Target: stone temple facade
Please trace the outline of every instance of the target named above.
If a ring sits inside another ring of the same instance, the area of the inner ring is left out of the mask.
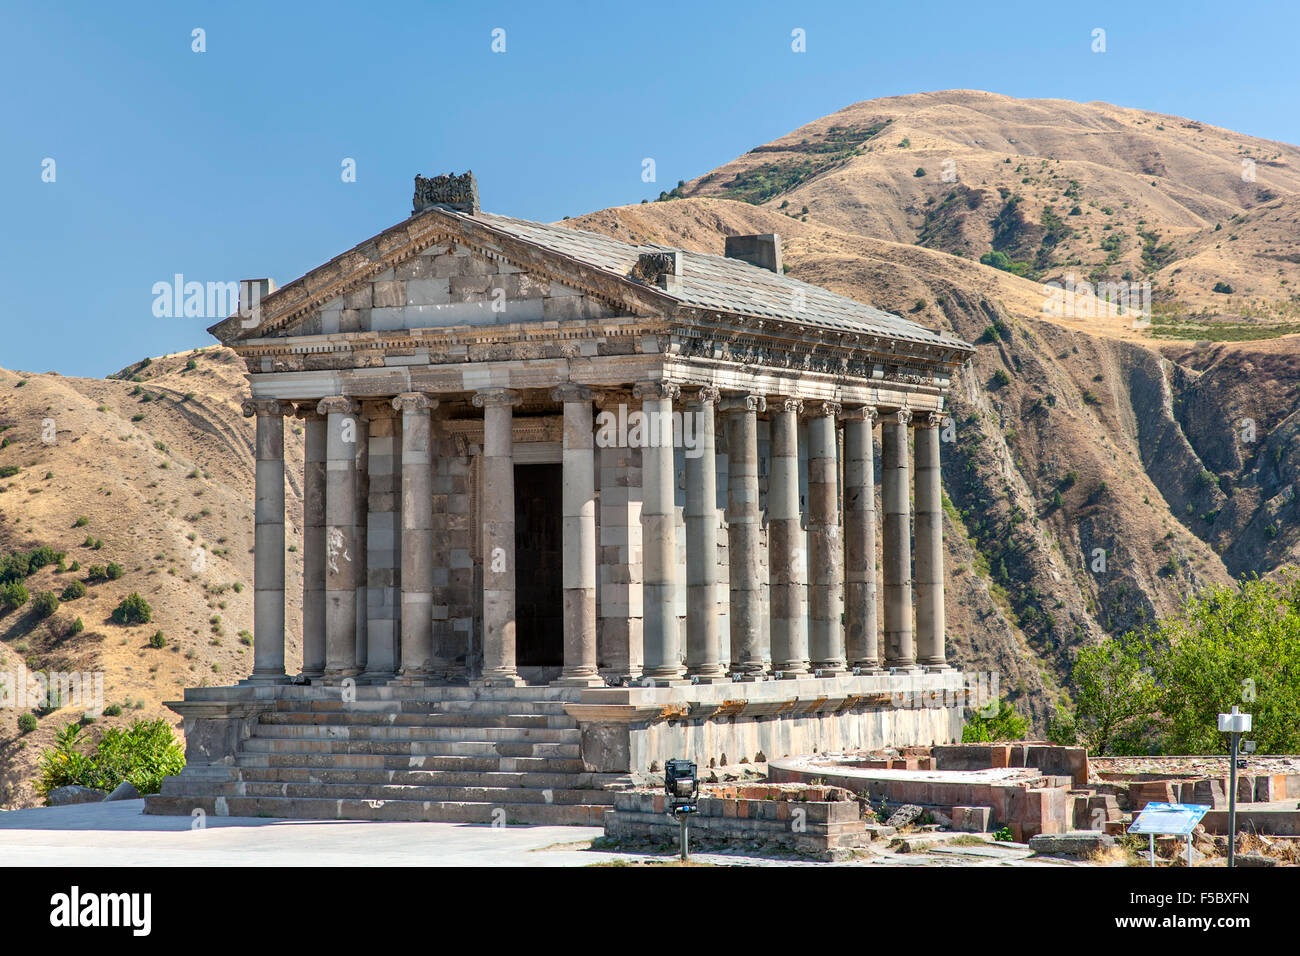
[[[473,175],[417,178],[412,216],[277,291],[266,279],[243,283],[240,312],[210,330],[247,362],[251,392],[244,413],[257,419],[254,669],[237,687],[191,689],[174,707],[186,720],[188,768],[149,801],[149,811],[463,820],[592,821],[610,801],[609,791],[682,756],[712,768],[838,749],[947,742],[960,735],[962,675],[946,662],[939,435],[945,394],[970,345],[784,275],[779,236],[728,236],[723,258],[481,212]],[[300,421],[305,437],[302,594],[285,593],[285,419]],[[302,673],[285,671],[285,601],[302,601]]]

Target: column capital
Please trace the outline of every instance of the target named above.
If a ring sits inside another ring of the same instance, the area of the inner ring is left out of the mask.
[[[793,413],[797,415],[802,414],[804,409],[804,403],[802,399],[790,397],[779,397],[767,405],[771,411],[778,412]]]
[[[817,401],[806,404],[804,410],[807,415],[811,417],[824,417],[837,418],[842,415],[843,407],[841,403],[829,401]]]
[[[913,416],[912,409],[904,407],[897,410],[896,415],[896,421],[899,426],[906,426],[911,424]]]
[[[680,386],[676,384],[659,380],[638,382],[634,385],[632,393],[635,398],[643,400],[676,400],[680,398],[681,392]]]
[[[880,416],[878,410],[875,406],[865,405],[849,409],[841,413],[840,420],[846,423],[865,423],[873,427]]]
[[[720,410],[729,411],[735,411],[762,412],[766,411],[767,405],[765,396],[753,393],[739,393],[722,397],[719,406]]]
[[[714,386],[701,386],[697,389],[693,389],[685,398],[689,402],[703,404],[717,404],[720,400],[720,390]]]
[[[280,417],[293,414],[294,409],[290,403],[275,399],[249,399],[243,401],[241,406],[244,417]]]
[[[472,404],[478,408],[507,406],[512,407],[521,403],[521,398],[518,392],[510,389],[502,388],[491,388],[476,392],[472,399]]]
[[[299,420],[308,421],[315,421],[323,419],[325,416],[320,413],[317,401],[297,402],[295,409],[294,417]]]
[[[596,406],[603,409],[611,406],[626,405],[630,404],[634,397],[630,389],[613,387],[615,388],[600,388],[593,390],[593,400]]]
[[[593,397],[592,390],[587,386],[576,383],[563,383],[552,389],[551,397],[554,401],[566,403],[575,402],[591,402]]]
[[[417,412],[431,410],[438,407],[439,401],[431,399],[423,393],[415,392],[397,394],[391,401],[393,409],[404,413],[409,412]]]
[[[354,415],[359,413],[360,407],[358,403],[348,396],[332,396],[321,399],[317,405],[317,412],[322,415],[335,414],[347,414]]]
[[[941,426],[944,417],[941,412],[930,411],[919,413],[913,418],[913,424],[915,428],[937,428]]]

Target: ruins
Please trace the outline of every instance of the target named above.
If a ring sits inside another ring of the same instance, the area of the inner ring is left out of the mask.
[[[473,175],[417,177],[412,215],[279,290],[264,279],[243,283],[253,303],[209,330],[246,362],[251,393],[243,411],[257,420],[253,673],[234,687],[191,688],[172,707],[184,717],[188,767],[148,801],[148,812],[489,821],[500,815],[529,822],[598,822],[612,791],[680,756],[717,768],[827,751],[945,743],[961,738],[963,675],[946,661],[940,455],[944,398],[971,345],[785,275],[778,235],[727,236],[725,257],[651,245],[482,212]],[[285,593],[285,419],[301,423],[305,442],[302,538],[303,592]],[[302,601],[302,673],[285,672],[285,601]]]

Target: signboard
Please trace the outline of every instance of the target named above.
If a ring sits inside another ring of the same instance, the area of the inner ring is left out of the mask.
[[[1203,817],[1212,808],[1202,805],[1190,805],[1154,802],[1146,804],[1126,831],[1131,834],[1190,836]]]

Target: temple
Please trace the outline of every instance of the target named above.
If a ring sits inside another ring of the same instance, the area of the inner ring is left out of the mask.
[[[940,453],[944,396],[971,345],[785,275],[778,235],[729,236],[721,257],[483,213],[472,174],[417,179],[412,216],[277,291],[267,279],[242,283],[240,312],[209,330],[246,362],[251,394],[243,410],[256,421],[254,666],[237,687],[193,688],[171,706],[185,717],[188,767],[149,800],[148,812],[496,821],[591,822],[612,802],[610,793],[682,756],[713,768],[837,750],[948,742],[960,737],[963,676],[946,661]],[[286,593],[285,419],[301,421],[304,445],[301,593]],[[285,601],[302,601],[302,673],[286,673]]]

